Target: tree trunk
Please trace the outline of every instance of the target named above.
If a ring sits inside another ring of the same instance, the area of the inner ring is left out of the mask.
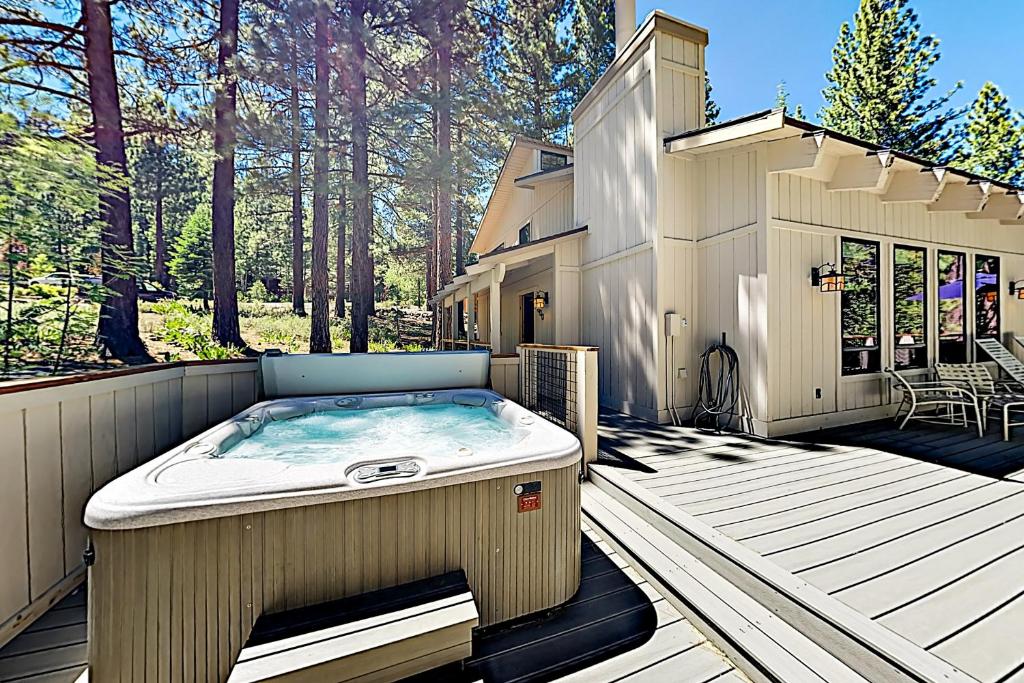
[[[346,187],[344,180],[344,167],[339,175],[339,189],[337,243],[336,272],[335,313],[335,317],[343,319],[346,315],[346,305],[345,301],[346,291],[346,263],[345,259],[346,253],[347,205]]]
[[[164,198],[162,192],[162,184],[159,178],[157,182],[155,205],[154,229],[155,233],[154,279],[165,289],[169,287],[169,276],[167,268],[167,249],[164,228]]]
[[[235,152],[237,77],[233,65],[237,52],[239,0],[221,0],[218,39],[218,78],[214,106],[214,147],[215,157],[213,173],[212,217],[213,271],[213,337],[221,345],[245,346],[240,334],[235,273],[235,238],[234,231],[235,177],[234,156]]]
[[[298,39],[298,20],[293,10],[292,23],[292,35],[290,77],[291,168],[290,172],[292,209],[291,217],[292,225],[292,301],[293,311],[296,315],[305,316],[304,297],[305,284],[304,271],[304,239],[301,173],[301,135],[302,125],[299,99],[297,43]]]
[[[138,319],[137,283],[131,269],[130,259],[133,255],[133,239],[129,191],[126,184],[119,183],[115,186],[105,185],[100,196],[100,212],[104,227],[101,238],[102,276],[106,294],[100,308],[98,339],[116,358],[149,357],[139,335]],[[128,177],[120,103],[113,49],[111,3],[106,0],[83,0],[83,12],[85,27],[85,56],[93,123],[97,162],[123,180]]]
[[[351,76],[349,88],[350,112],[352,124],[352,155],[353,159],[352,178],[353,208],[352,245],[352,317],[351,352],[366,352],[368,348],[368,318],[371,309],[373,292],[373,276],[369,250],[369,226],[370,204],[368,177],[368,128],[366,104],[366,73],[365,69],[366,49],[364,34],[365,28],[366,0],[351,0]]]
[[[463,181],[461,170],[456,162],[455,170],[456,180],[455,215],[455,225],[456,243],[455,247],[456,261],[456,275],[465,275],[465,245]],[[457,141],[461,152],[463,134],[462,127],[457,128]]]
[[[452,97],[451,82],[452,66],[451,43],[451,0],[441,0],[438,4],[438,22],[437,71],[438,96],[436,105],[438,109],[437,150],[439,164],[438,187],[438,283],[441,288],[453,281],[452,257],[452,199],[451,195],[452,177],[451,125],[452,117]]]
[[[328,6],[323,2],[318,2],[315,11],[315,98],[314,121],[313,200],[312,247],[311,279],[312,283],[312,302],[310,348],[311,353],[331,353],[331,341],[329,325],[328,264],[328,206],[327,202],[329,169],[328,158],[328,121],[330,90],[330,76],[328,30]]]

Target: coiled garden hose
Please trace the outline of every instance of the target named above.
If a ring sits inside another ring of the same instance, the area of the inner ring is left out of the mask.
[[[739,359],[735,350],[723,342],[711,344],[700,356],[701,362],[698,389],[698,400],[691,413],[690,421],[695,428],[712,430],[719,434],[723,427],[728,427],[735,416],[740,394],[739,373]],[[717,359],[717,377],[712,377],[712,362]]]

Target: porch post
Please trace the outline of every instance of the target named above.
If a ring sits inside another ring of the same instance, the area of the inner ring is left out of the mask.
[[[452,343],[452,350],[457,350],[457,340],[458,328],[457,321],[458,315],[457,294],[453,292],[451,299],[451,309],[450,328]]]
[[[581,342],[581,268],[581,243],[577,239],[561,244],[556,244],[553,253],[553,272],[551,297],[552,313],[554,317],[554,343],[560,345],[575,345]]]
[[[501,322],[500,318],[501,306],[500,285],[504,278],[505,274],[505,268],[504,264],[498,264],[491,272],[491,278],[489,304],[490,328],[490,341],[492,354],[501,353]]]
[[[467,349],[471,349],[475,334],[476,319],[475,312],[475,302],[476,296],[472,290],[472,281],[466,284],[466,292],[467,296],[465,305],[467,313],[467,325],[466,329],[467,337]]]

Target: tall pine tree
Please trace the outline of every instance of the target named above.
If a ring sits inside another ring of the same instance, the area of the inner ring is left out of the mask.
[[[709,126],[717,123],[720,115],[720,107],[712,97],[713,88],[709,78],[705,73],[705,126]]]
[[[852,24],[844,22],[833,50],[833,67],[826,75],[829,85],[822,91],[826,104],[819,114],[823,124],[840,132],[884,146],[930,159],[943,160],[949,157],[955,147],[956,127],[951,125],[962,113],[949,105],[951,97],[962,87],[961,82],[944,94],[932,96],[938,80],[929,72],[939,59],[939,41],[933,36],[922,36],[917,14],[910,8],[908,0],[861,0]]]
[[[563,0],[536,0],[532,2],[516,2],[507,4],[503,21],[503,37],[498,75],[499,84],[505,100],[505,108],[509,129],[533,138],[552,141],[566,141],[568,133],[570,108],[563,85],[571,54],[560,30],[560,24],[566,17],[568,4]]]
[[[1006,97],[993,82],[985,82],[967,116],[964,142],[957,154],[954,163],[967,170],[995,179],[1017,184],[1024,183],[1024,119],[1012,110]]]
[[[567,82],[571,97],[570,107],[577,105],[598,80],[615,57],[615,27],[614,0],[572,0],[571,32],[572,36],[572,44],[571,48],[573,57]]]

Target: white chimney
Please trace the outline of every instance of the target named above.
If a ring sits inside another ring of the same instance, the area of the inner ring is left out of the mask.
[[[615,0],[615,33],[616,55],[621,54],[627,44],[632,37],[636,30],[636,5],[635,0]]]

